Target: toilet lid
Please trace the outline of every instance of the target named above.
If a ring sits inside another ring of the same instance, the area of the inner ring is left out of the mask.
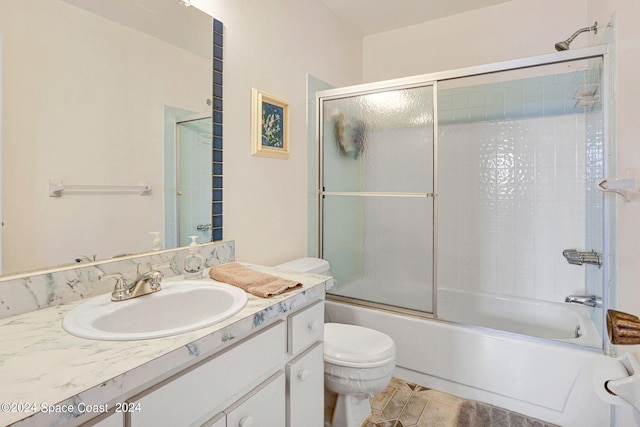
[[[396,348],[393,340],[387,335],[381,332],[360,326],[327,322],[324,326],[324,358],[325,362],[348,367],[378,367],[395,361]]]

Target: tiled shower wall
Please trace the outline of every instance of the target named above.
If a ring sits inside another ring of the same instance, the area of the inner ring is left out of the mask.
[[[602,281],[597,267],[569,265],[562,255],[562,250],[571,248],[602,251],[602,195],[594,190],[593,181],[603,173],[603,137],[602,112],[599,103],[584,103],[574,95],[598,82],[591,77],[599,74],[598,68],[585,71],[442,91],[439,95],[439,185],[438,270],[439,287],[498,293],[552,301],[563,301],[567,294],[586,292],[586,279],[591,283],[591,292],[601,295]]]
[[[498,293],[554,301],[563,301],[566,294],[584,292],[584,269],[568,264],[561,254],[564,248],[584,248],[585,200],[585,128],[583,115],[569,115],[491,122],[481,122],[440,126],[439,134],[438,263],[439,287]]]

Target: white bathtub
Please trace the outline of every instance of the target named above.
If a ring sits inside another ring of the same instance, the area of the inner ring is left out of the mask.
[[[437,297],[438,301],[437,318],[444,320],[462,324],[479,326],[536,337],[556,340],[601,349],[603,344],[594,324],[589,315],[588,307],[564,302],[551,302],[487,293],[479,293],[439,287]],[[432,304],[428,289],[423,284],[402,280],[393,282],[394,286],[378,286],[372,277],[361,277],[330,290],[337,295],[373,301],[383,301],[389,305],[421,311],[430,312]]]
[[[483,328],[469,327],[436,320],[411,317],[334,301],[329,298],[325,312],[327,321],[360,325],[379,330],[391,336],[397,344],[397,367],[394,375],[426,386],[467,398],[478,400],[565,427],[605,427],[610,425],[610,407],[595,394],[589,366],[594,359],[604,357],[601,352]],[[471,300],[474,304],[487,305],[486,313],[495,314],[489,307],[496,301]],[[492,314],[487,320],[512,322]],[[534,310],[554,310],[545,305]],[[455,297],[463,295],[452,293],[441,298]],[[527,317],[522,310],[515,310],[522,318]]]
[[[450,289],[438,289],[438,317],[445,320],[463,324],[474,325],[536,337],[556,340],[591,347],[598,349],[602,348],[602,343],[596,327],[590,317],[586,306],[565,303],[549,302],[545,301],[486,293],[475,293],[466,291]]]

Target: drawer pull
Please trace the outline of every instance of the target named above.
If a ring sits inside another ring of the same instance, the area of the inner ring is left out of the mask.
[[[239,427],[250,427],[253,425],[253,421],[254,421],[253,417],[249,416],[250,417],[244,417],[240,419],[239,423]]]
[[[316,332],[318,328],[318,322],[314,320],[308,324],[308,327],[311,332]]]

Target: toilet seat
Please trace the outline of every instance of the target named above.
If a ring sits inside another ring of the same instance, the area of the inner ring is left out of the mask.
[[[378,331],[354,325],[334,323],[326,323],[324,331],[324,362],[346,367],[369,368],[384,366],[395,361],[396,348],[392,339],[387,335]]]

